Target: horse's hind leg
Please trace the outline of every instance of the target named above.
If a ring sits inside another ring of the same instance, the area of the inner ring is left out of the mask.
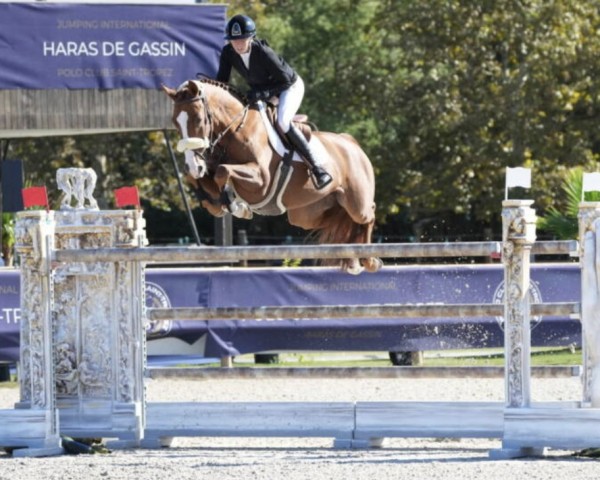
[[[357,244],[364,243],[369,243],[370,235],[374,221],[366,225],[358,225],[341,206],[334,203],[316,204],[301,208],[288,210],[288,217],[290,224],[316,232],[318,242],[322,244],[351,243]],[[353,274],[359,274],[364,268],[371,272],[377,271],[381,266],[381,261],[377,259],[369,259],[347,258],[348,259],[323,261],[323,265],[340,265],[343,271]]]
[[[351,239],[352,243],[361,244],[370,244],[374,225],[374,219],[366,224],[354,224],[352,231]],[[360,258],[359,260],[353,259],[363,267],[368,272],[372,273],[381,269],[383,265],[382,260],[376,257],[368,257],[364,258]]]
[[[372,201],[370,205],[363,201],[362,197],[351,199],[346,193],[338,195],[338,201],[355,225],[351,237],[347,242],[361,244],[370,244],[375,221],[375,205]],[[366,258],[361,258],[360,262],[367,272],[375,272],[382,268],[383,264],[382,259],[375,257],[368,257]]]
[[[366,271],[372,273],[382,269],[383,263],[381,259],[377,257],[368,257],[366,258],[361,258],[360,261]],[[374,220],[367,224],[359,226],[364,230],[364,240],[362,243],[366,244],[371,243],[372,233],[374,225]]]

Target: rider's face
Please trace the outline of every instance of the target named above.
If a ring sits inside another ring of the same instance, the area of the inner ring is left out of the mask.
[[[250,49],[250,46],[252,41],[252,37],[248,37],[250,38],[231,40],[230,42],[236,53],[241,54],[248,53]]]

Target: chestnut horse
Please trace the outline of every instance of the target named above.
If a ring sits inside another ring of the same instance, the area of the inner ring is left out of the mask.
[[[291,161],[292,154],[267,120],[265,104],[261,102],[250,106],[244,97],[228,85],[205,79],[201,81],[188,81],[176,90],[163,86],[164,90],[174,103],[172,119],[182,138],[176,148],[186,155],[187,177],[194,187],[203,207],[215,216],[222,216],[228,211],[240,218],[251,218],[253,212],[266,215],[275,215],[287,212],[289,223],[315,233],[318,243],[343,244],[370,244],[375,218],[375,189],[373,168],[368,158],[354,138],[349,135],[315,131],[304,128],[316,155],[333,178],[332,182],[320,191],[315,188],[310,178],[308,169],[302,161]],[[363,269],[374,272],[383,266],[380,258],[362,258],[341,260],[341,267],[347,272],[357,274]]]

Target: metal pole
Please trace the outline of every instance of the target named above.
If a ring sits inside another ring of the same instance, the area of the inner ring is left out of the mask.
[[[2,160],[4,160],[7,158],[9,146],[10,144],[10,139],[7,139],[5,142],[2,152]]]
[[[192,212],[189,205],[181,179],[180,173],[174,153],[166,129],[162,131],[163,133],[169,154],[173,165],[179,188],[182,199],[185,207],[189,222],[193,232],[194,237],[198,246],[200,246],[201,242],[193,216]]]

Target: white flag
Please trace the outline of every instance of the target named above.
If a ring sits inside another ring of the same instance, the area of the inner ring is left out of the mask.
[[[513,187],[531,188],[531,169],[522,167],[510,168],[512,167],[506,167],[506,189]]]
[[[595,173],[583,173],[582,192],[590,191],[600,191],[600,171]]]

